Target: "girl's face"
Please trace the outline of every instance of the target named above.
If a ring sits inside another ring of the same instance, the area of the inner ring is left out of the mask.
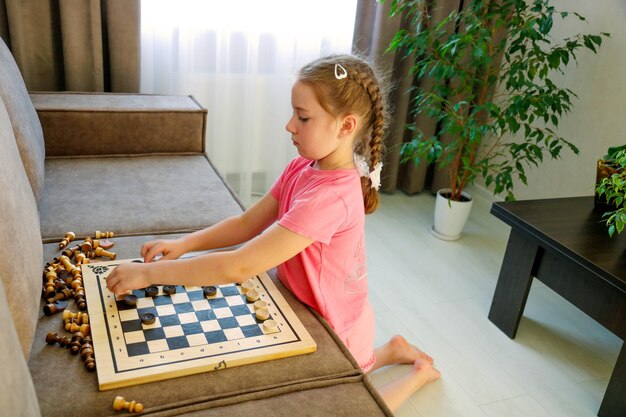
[[[340,140],[341,120],[326,112],[321,106],[312,88],[298,80],[292,88],[291,103],[292,101],[293,114],[286,126],[286,130],[291,134],[291,140],[301,156],[308,159],[320,161],[337,151],[344,141]]]

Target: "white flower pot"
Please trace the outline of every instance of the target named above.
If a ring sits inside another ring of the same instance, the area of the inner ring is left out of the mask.
[[[465,224],[469,216],[473,202],[472,197],[464,191],[462,194],[468,201],[451,201],[442,195],[450,194],[450,189],[442,189],[437,192],[434,216],[434,224],[431,228],[431,233],[436,237],[443,240],[456,240],[461,237]]]

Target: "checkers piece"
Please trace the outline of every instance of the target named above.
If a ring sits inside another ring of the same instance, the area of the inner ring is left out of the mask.
[[[214,286],[203,286],[202,288],[203,290],[204,296],[208,298],[210,297],[214,297],[217,293],[217,288]]]
[[[159,290],[157,286],[149,286],[144,289],[146,297],[154,297],[158,295]]]
[[[262,300],[259,300],[254,303],[254,308],[255,310],[262,309],[267,309],[268,303]]]
[[[174,285],[163,285],[163,293],[167,295],[170,295],[176,293],[176,286]]]
[[[254,287],[254,283],[250,280],[245,280],[241,285],[241,289],[242,293],[246,293]]]
[[[256,290],[252,289],[251,289],[246,292],[246,298],[248,302],[254,302],[258,300],[259,300],[259,294]]]
[[[266,333],[274,333],[279,331],[278,326],[275,320],[267,320],[263,322],[263,327]]]
[[[128,294],[124,296],[123,300],[126,305],[131,306],[136,306],[137,302],[137,296],[133,294]]]
[[[154,324],[156,320],[156,316],[152,313],[144,313],[139,316],[142,323],[148,325]]]
[[[268,310],[264,308],[259,308],[261,309],[256,310],[256,318],[260,321],[265,321],[269,319],[270,314]]]

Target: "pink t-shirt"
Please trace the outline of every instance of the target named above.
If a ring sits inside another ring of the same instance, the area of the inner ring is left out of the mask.
[[[312,167],[313,162],[298,156],[287,167],[269,191],[279,202],[278,224],[292,231],[315,241],[305,250],[277,267],[278,278],[302,301],[314,308],[324,317],[338,334],[349,331],[361,317],[367,302],[367,276],[364,234],[364,207],[359,174],[356,169],[332,170],[319,170]]]

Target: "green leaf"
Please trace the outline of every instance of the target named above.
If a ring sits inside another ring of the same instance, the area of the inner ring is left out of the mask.
[[[591,50],[595,53],[597,53],[597,51],[595,45],[589,36],[585,36],[583,41],[585,47]]]
[[[547,56],[550,66],[550,68],[554,69],[559,67],[561,60],[560,54],[557,51]]]
[[[545,35],[549,33],[551,29],[553,24],[553,20],[551,15],[546,15],[542,20],[540,24],[540,32]]]
[[[608,232],[610,237],[612,237],[615,232],[615,227],[614,225],[610,225],[608,228]]]

